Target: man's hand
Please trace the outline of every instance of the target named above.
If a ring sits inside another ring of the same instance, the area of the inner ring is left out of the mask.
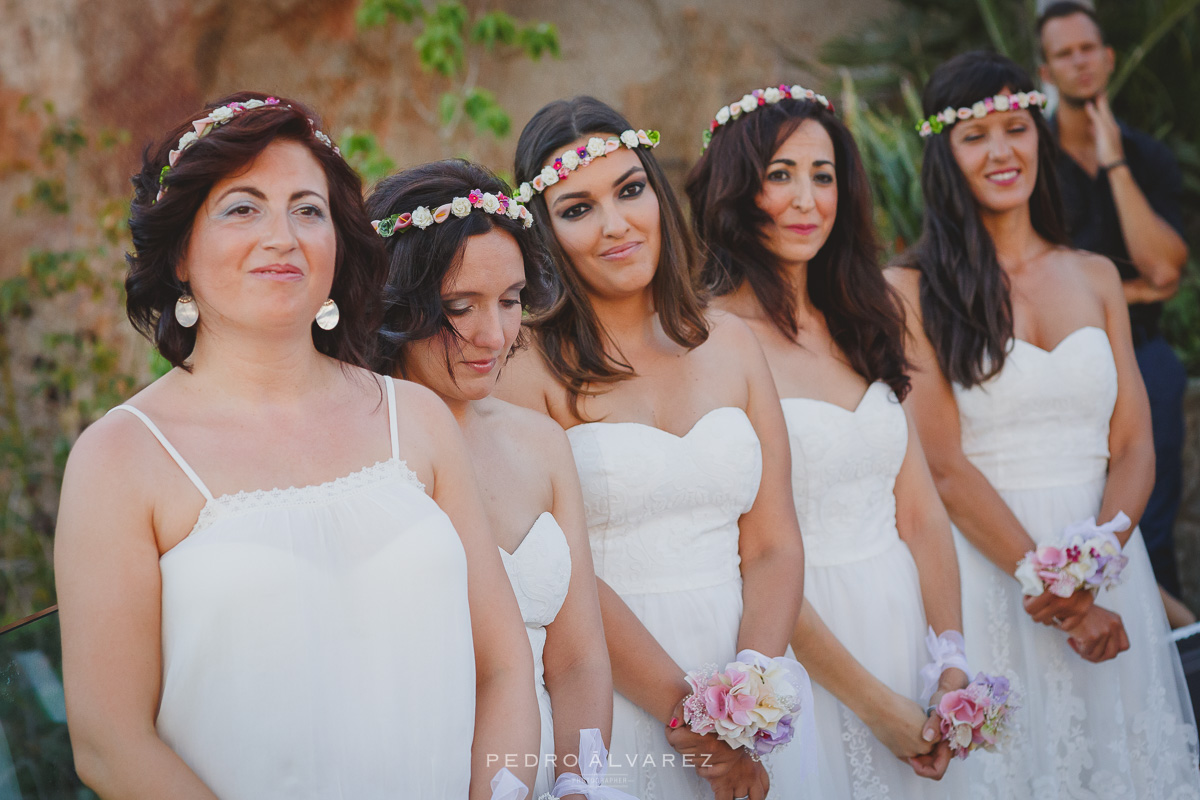
[[[1106,168],[1124,159],[1124,155],[1120,129],[1110,107],[1106,93],[1101,93],[1092,101],[1087,102],[1084,107],[1092,126],[1098,164],[1101,169]]]

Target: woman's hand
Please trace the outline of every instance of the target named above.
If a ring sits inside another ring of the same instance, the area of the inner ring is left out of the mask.
[[[1024,608],[1034,621],[1047,625],[1065,629],[1079,625],[1093,604],[1095,598],[1092,592],[1081,589],[1076,591],[1069,597],[1063,598],[1046,591],[1035,597],[1026,596],[1023,600]]]
[[[714,793],[714,800],[739,800],[747,797],[751,800],[763,800],[767,796],[770,786],[769,779],[765,767],[759,762],[752,759],[747,751],[740,749],[733,751],[739,756],[734,762],[718,767],[698,767],[697,772],[708,781]]]
[[[923,737],[928,718],[920,706],[913,701],[890,690],[885,690],[871,704],[862,720],[881,743],[899,759],[906,760],[931,753],[934,743]]]
[[[683,706],[681,700],[675,707],[672,713],[672,721],[677,724],[672,728],[669,724],[666,729],[666,737],[669,744],[682,755],[691,756],[690,763],[696,767],[698,771],[718,768],[727,769],[742,756],[741,750],[735,750],[714,735],[694,733],[683,721]]]
[[[944,739],[941,732],[941,716],[936,709],[947,692],[964,689],[970,682],[966,673],[956,668],[944,670],[940,677],[938,687],[930,700],[931,710],[923,727],[922,738],[932,744],[932,750],[926,754],[909,758],[908,762],[918,776],[938,781],[943,777],[953,755],[950,749],[948,740]]]
[[[1089,662],[1099,663],[1116,657],[1119,653],[1129,649],[1129,642],[1120,615],[1097,606],[1093,605],[1082,619],[1071,624],[1065,623],[1059,627],[1070,635],[1069,644],[1076,653]]]

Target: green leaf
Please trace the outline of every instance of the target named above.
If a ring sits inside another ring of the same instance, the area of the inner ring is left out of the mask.
[[[511,45],[516,42],[518,31],[515,19],[503,11],[494,11],[483,15],[476,22],[472,28],[469,41],[482,45],[487,52],[491,52],[498,45]]]
[[[511,118],[497,102],[494,96],[490,91],[478,87],[468,92],[463,103],[463,108],[466,115],[473,123],[477,131],[489,133],[497,138],[502,138],[508,135],[511,129]]]
[[[559,41],[556,27],[552,24],[541,22],[521,29],[517,38],[517,42],[531,59],[538,61],[545,53],[557,59],[561,57]]]
[[[424,17],[425,12],[420,0],[363,0],[356,12],[356,24],[362,29],[382,26],[393,18],[404,24],[411,24],[415,21]]]
[[[439,118],[444,126],[449,124],[453,118],[461,103],[461,99],[456,93],[450,92],[445,92],[440,96],[438,105],[439,111]]]
[[[452,77],[458,74],[462,68],[465,56],[463,39],[459,29],[455,26],[444,21],[432,21],[427,21],[425,29],[414,41],[414,48],[423,69],[441,74],[447,77]]]
[[[395,163],[382,149],[373,133],[346,128],[337,142],[344,158],[368,185],[374,183],[390,174],[396,167]]]

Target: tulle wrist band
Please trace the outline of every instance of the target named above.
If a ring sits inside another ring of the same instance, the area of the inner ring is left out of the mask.
[[[969,669],[965,655],[965,641],[962,634],[955,630],[948,630],[937,636],[929,625],[927,632],[925,643],[931,659],[930,663],[921,668],[920,674],[924,682],[922,696],[927,703],[936,690],[942,673],[947,669],[956,668],[969,675]]]
[[[602,786],[608,766],[608,752],[603,742],[600,730],[595,728],[580,729],[579,762],[580,774],[566,772],[559,775],[551,792],[542,795],[538,800],[554,800],[571,795],[581,795],[587,798],[597,800],[638,800],[634,796],[615,788]]]

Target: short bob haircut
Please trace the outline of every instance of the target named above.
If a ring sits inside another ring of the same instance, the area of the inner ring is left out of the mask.
[[[529,204],[546,237],[562,286],[561,297],[547,313],[532,321],[537,344],[549,369],[569,392],[572,411],[577,415],[580,398],[600,393],[595,385],[611,384],[633,376],[633,368],[605,350],[607,337],[587,295],[585,286],[554,235],[545,199],[539,192]],[[654,305],[666,334],[679,345],[691,349],[703,343],[708,335],[703,296],[698,287],[698,258],[679,203],[660,165],[647,147],[633,149],[646,171],[648,184],[657,197],[660,208],[661,252],[652,285]],[[517,144],[515,167],[516,182],[531,181],[542,169],[545,162],[565,149],[570,143],[588,135],[617,136],[633,127],[621,114],[595,98],[584,96],[551,102],[539,110],[524,127]]]
[[[820,102],[787,98],[719,127],[705,152],[690,173],[686,184],[695,232],[707,251],[702,274],[706,287],[717,295],[727,294],[747,283],[774,326],[789,340],[797,335],[795,292],[776,254],[768,248],[762,231],[771,220],[755,202],[773,156],[792,133],[809,119],[823,127],[833,143],[838,197],[836,219],[827,240],[808,265],[805,288],[815,307],[823,314],[831,336],[856,371],[869,381],[884,380],[902,400],[910,385],[903,348],[904,322],[902,306],[883,276],[873,222],[870,186],[856,144],[847,127]]]
[[[952,128],[926,139],[920,182],[925,205],[922,234],[916,244],[898,259],[898,265],[920,271],[919,294],[924,330],[935,351],[940,369],[947,380],[968,388],[982,383],[1001,372],[1014,331],[1011,298],[1007,278],[999,263],[992,238],[983,223],[974,194],[957,163],[950,144]],[[1010,59],[991,52],[977,51],[957,55],[934,69],[922,97],[923,114],[932,115],[946,108],[968,107],[981,99],[1005,92],[1031,92],[1036,88],[1028,74]],[[1039,108],[1031,105],[1028,110],[1038,137],[1036,181],[1028,202],[1033,229],[1051,244],[1067,245],[1056,167],[1057,144]]]
[[[383,251],[363,208],[361,180],[340,155],[314,135],[320,122],[313,112],[295,100],[280,98],[278,104],[243,112],[190,145],[165,178],[165,194],[156,202],[160,173],[181,136],[192,129],[192,120],[205,117],[211,109],[231,103],[268,98],[264,93],[242,91],[211,103],[174,126],[157,146],[146,146],[141,170],[133,176],[134,194],[129,222],[134,251],[127,255],[127,313],[135,329],[147,337],[173,366],[189,369],[185,362],[195,346],[197,328],[184,328],[175,321],[174,304],[189,288],[177,277],[177,268],[185,257],[195,218],[215,183],[248,167],[273,141],[284,139],[305,145],[322,168],[328,183],[330,211],[337,243],[334,277],[330,295],[340,309],[340,323],[329,332],[312,325],[314,344],[318,351],[349,364],[366,368],[379,313],[379,291],[385,272]]]
[[[385,309],[372,366],[380,374],[404,376],[404,345],[439,335],[446,347],[458,336],[451,319],[446,315],[441,295],[443,286],[458,270],[468,238],[499,230],[513,237],[523,258],[526,284],[520,295],[525,312],[535,315],[545,310],[553,297],[551,267],[542,237],[536,226],[525,229],[523,221],[474,209],[464,217],[452,216],[423,230],[413,227],[397,231],[384,241],[389,266],[384,295]],[[487,168],[461,159],[451,159],[422,165],[381,180],[366,202],[371,219],[380,220],[396,214],[409,213],[422,206],[432,210],[474,190],[512,197],[512,190]]]

